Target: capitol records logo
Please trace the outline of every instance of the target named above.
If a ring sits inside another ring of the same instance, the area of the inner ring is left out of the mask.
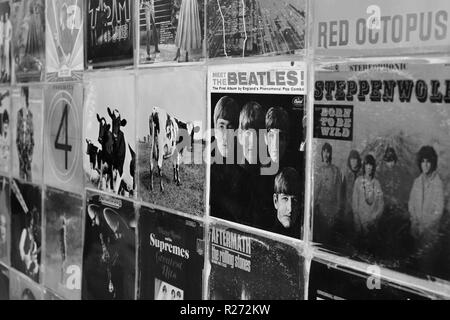
[[[292,100],[292,104],[295,108],[299,108],[303,107],[304,101],[304,97],[302,96],[298,96],[296,97]]]

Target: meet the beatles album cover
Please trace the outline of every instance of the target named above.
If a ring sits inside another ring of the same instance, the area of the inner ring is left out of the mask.
[[[80,234],[83,229],[83,203],[81,195],[66,192],[56,189],[48,187],[44,194],[45,222],[45,249],[43,282],[45,286],[66,299],[71,300],[79,300],[81,296],[82,268],[82,238]]]
[[[0,261],[9,266],[10,248],[11,218],[10,195],[10,182],[9,178],[0,175]]]
[[[12,141],[11,136],[11,129],[10,123],[12,114],[11,113],[11,91],[8,89],[0,89],[0,172],[7,174],[11,173],[10,172],[11,164],[11,145]]]
[[[86,195],[86,205],[83,259],[82,300],[135,300],[136,237],[137,220],[134,203],[120,198],[88,191]]]
[[[209,72],[209,95],[212,142],[210,192],[209,206],[211,216],[248,225],[298,239],[302,237],[304,202],[304,183],[305,133],[306,69],[303,63],[282,63],[210,67]]]
[[[46,0],[46,64],[46,80],[50,82],[71,81],[82,80],[84,67],[84,20],[83,22],[85,0]]]
[[[447,61],[377,60],[367,61],[337,62],[318,66],[315,85],[313,163],[314,179],[313,241],[323,248],[337,252],[358,260],[418,276],[434,276],[446,280],[450,279],[449,267],[450,221],[449,199],[450,185],[449,121],[450,117],[450,66]]]
[[[198,62],[204,60],[205,18],[205,0],[139,0],[139,23],[136,23],[138,30],[137,34],[139,54],[138,61],[140,65],[161,64],[159,63],[172,64]]]
[[[20,300],[43,300],[44,294],[43,289],[37,284],[29,279],[19,272],[10,269],[10,277],[9,282],[10,286],[9,295],[9,299],[17,301]]]
[[[12,70],[11,72],[12,64],[12,49],[11,43],[13,36],[13,26],[11,20],[11,10],[10,1],[4,0],[0,2],[0,84],[10,84],[11,80]]]
[[[212,225],[209,230],[210,244],[210,252],[209,295],[209,299],[214,300],[300,300],[304,298],[304,260],[297,249],[290,245],[247,233],[218,224]]]
[[[13,34],[12,38],[13,44],[15,81],[19,83],[28,82],[39,82],[44,79],[45,71],[45,49],[46,45],[45,32],[46,27],[45,18],[45,0],[12,0],[12,11],[11,15],[13,27]]]
[[[204,160],[205,155],[206,117],[206,94],[205,68],[195,69],[189,67],[182,70],[171,71],[149,70],[139,76],[137,83],[138,89],[137,125],[138,149],[139,195],[145,202],[155,204],[169,209],[203,217],[205,204],[206,166]]]
[[[307,23],[306,0],[287,0],[283,1],[275,0],[218,0],[207,2],[207,23],[208,29],[207,42],[209,58],[264,56],[268,56],[284,54],[297,54],[302,52],[307,41],[306,31]]]
[[[43,88],[39,86],[30,87],[26,86],[21,86],[12,90],[12,101],[13,105],[11,119],[12,141],[11,145],[12,163],[12,175],[15,177],[27,182],[38,183],[42,181],[43,165],[43,141],[42,137],[44,120],[43,122]]]
[[[42,230],[42,190],[40,186],[22,183],[14,179],[10,181],[11,215],[11,266],[37,283],[40,283],[41,276]]]
[[[0,301],[5,301],[10,300],[9,297],[9,269],[1,264],[0,265]]]
[[[137,1],[129,0],[87,0],[85,6],[86,15],[85,24],[86,33],[85,38],[86,68],[96,68],[132,65],[134,56],[133,28],[134,24],[134,6]]]
[[[204,229],[201,223],[165,212],[141,206],[139,222],[139,255],[138,260],[139,276],[139,299],[146,300],[202,300],[202,280],[204,261]]]

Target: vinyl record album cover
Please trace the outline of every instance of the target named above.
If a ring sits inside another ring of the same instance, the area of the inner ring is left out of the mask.
[[[12,58],[11,43],[13,36],[13,27],[11,19],[11,10],[10,1],[1,1],[0,4],[0,83],[7,84],[11,84],[11,74]]]
[[[134,203],[114,197],[87,191],[83,259],[82,300],[135,300],[136,232],[137,223]]]
[[[11,91],[8,89],[0,89],[0,172],[4,173],[9,175],[11,166],[11,145],[12,141],[11,136],[11,129],[10,123],[12,114],[11,113]]]
[[[10,235],[11,231],[11,219],[10,196],[10,187],[9,178],[0,175],[0,261],[9,266]]]
[[[158,210],[154,210],[141,206],[139,222],[139,277],[139,299],[146,300],[202,300],[202,278],[204,262],[204,255],[203,226],[198,222]]]
[[[204,215],[205,201],[206,167],[204,161],[204,155],[206,131],[206,97],[205,68],[197,69],[187,68],[183,70],[169,71],[152,70],[141,74],[138,79],[138,106],[137,112],[139,116],[137,124],[138,148],[139,196],[146,202],[162,206],[169,209],[199,216]]]
[[[21,274],[21,273],[11,270],[10,271],[10,300],[43,300],[43,289],[37,284]]]

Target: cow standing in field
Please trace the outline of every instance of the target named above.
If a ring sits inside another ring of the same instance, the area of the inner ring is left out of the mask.
[[[102,147],[97,156],[100,163],[99,166],[100,178],[98,188],[100,190],[104,189],[103,186],[103,177],[106,173],[106,179],[105,188],[107,188],[114,189],[112,176],[113,156],[113,140],[112,133],[110,130],[111,126],[107,123],[105,118],[101,118],[97,113],[97,119],[99,123],[99,130],[98,141]]]
[[[177,187],[181,185],[180,174],[180,165],[184,151],[189,144],[193,148],[193,125],[190,123],[184,123],[171,116],[164,110],[155,106],[149,118],[150,141],[150,188],[153,192],[153,179],[154,161],[157,162],[158,173],[160,178],[160,188],[163,193],[164,189],[162,171],[163,161],[167,159],[172,159],[173,169],[173,180],[177,183]]]

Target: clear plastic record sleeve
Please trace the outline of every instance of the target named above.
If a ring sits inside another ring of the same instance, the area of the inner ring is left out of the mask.
[[[49,82],[81,80],[84,67],[84,9],[85,1],[81,0],[46,0],[46,58],[47,62],[46,67],[46,80]]]
[[[5,301],[10,300],[9,297],[9,281],[10,283],[9,276],[9,269],[1,264],[0,265],[0,301]]]
[[[45,0],[14,0],[12,3],[12,12],[11,19],[13,26],[13,34],[12,39],[13,43],[15,82],[19,83],[28,82],[39,82],[44,80],[45,70],[45,49],[46,45],[45,32],[46,25],[45,20]]]
[[[140,74],[137,82],[138,90],[137,124],[138,150],[139,193],[144,202],[155,204],[169,209],[199,216],[204,215],[205,205],[205,192],[206,176],[205,153],[206,147],[205,140],[207,133],[205,98],[206,85],[205,80],[206,72],[204,68],[197,69],[187,68],[182,70],[171,71],[147,70]]]
[[[76,300],[81,298],[82,266],[82,239],[79,232],[83,229],[83,205],[82,196],[51,188],[47,188],[44,195],[45,221],[45,234],[44,281],[44,285],[59,295],[69,300]]]
[[[139,266],[139,299],[148,300],[202,300],[202,280],[204,261],[204,243],[203,239],[204,233],[203,226],[198,222],[158,210],[154,210],[141,206],[139,222]]]
[[[140,0],[136,2],[138,18],[136,23],[137,33],[138,65],[147,65],[172,64],[198,62],[204,60],[205,18],[205,0],[176,0],[172,1],[156,0]]]
[[[234,57],[267,56],[285,54],[297,54],[302,52],[307,42],[307,9],[305,0],[290,0],[286,1],[270,0],[243,0],[239,1],[229,0],[222,0],[218,1],[207,1],[207,42],[209,58]]]
[[[86,68],[96,68],[133,65],[133,61],[134,37],[133,33],[134,19],[134,6],[138,1],[126,0],[87,0],[85,3],[85,42]]]
[[[83,159],[86,149],[86,143],[83,143],[82,137],[83,119],[83,87],[81,84],[69,83],[53,85],[47,86],[45,92],[45,104],[44,151],[44,159],[46,159],[44,169],[44,182],[48,185],[73,192],[82,193],[84,180],[82,169]]]
[[[137,219],[135,212],[134,203],[115,197],[88,191],[86,197],[86,204],[83,261],[82,300],[135,300],[136,235]]]
[[[13,27],[11,19],[11,10],[10,1],[0,1],[0,15],[2,18],[0,24],[0,84],[6,84],[6,85],[11,83],[12,69],[12,43],[11,43],[13,36]]]
[[[9,253],[10,249],[11,223],[11,218],[10,195],[10,182],[9,178],[0,175],[0,262],[2,262],[6,265],[10,265],[10,257]]]
[[[10,172],[11,166],[11,124],[12,118],[11,109],[11,90],[4,88],[6,89],[1,88],[0,91],[0,172],[7,174],[11,173]]]
[[[423,60],[378,60],[357,60],[317,65],[315,88],[313,156],[314,189],[313,194],[313,241],[322,247],[371,264],[376,264],[409,274],[450,279],[448,254],[449,236],[449,143],[450,93],[449,64],[447,59]]]
[[[209,232],[210,242],[209,255],[210,269],[208,283],[208,297],[212,300],[300,300],[304,298],[304,275],[303,271],[304,259],[299,254],[298,250],[290,245],[257,236],[218,224],[210,226]]]
[[[20,273],[12,270],[10,270],[10,300],[43,300],[44,294],[43,289],[37,284],[26,277]]]

